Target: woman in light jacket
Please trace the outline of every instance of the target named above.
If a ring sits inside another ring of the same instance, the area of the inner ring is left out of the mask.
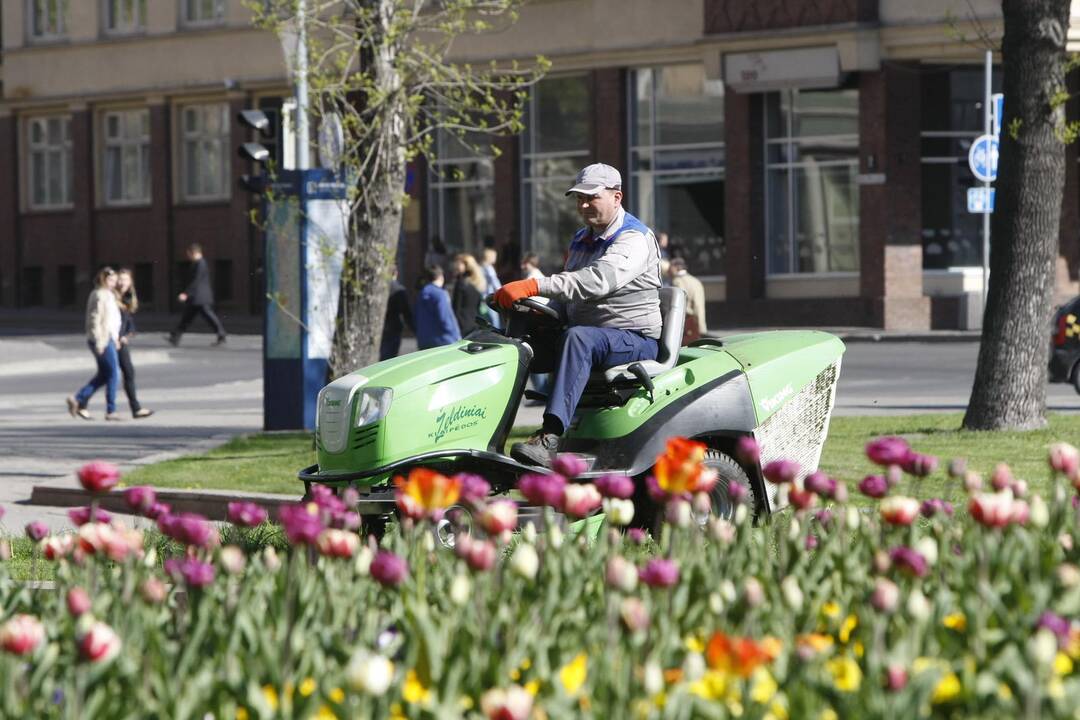
[[[106,420],[120,420],[116,410],[116,393],[120,375],[117,351],[121,321],[121,314],[116,295],[117,274],[110,266],[100,269],[95,279],[95,288],[88,298],[86,314],[86,326],[87,342],[97,364],[97,371],[94,377],[74,395],[66,399],[68,409],[72,416],[90,420],[91,416],[87,409],[88,400],[102,386],[106,386]]]

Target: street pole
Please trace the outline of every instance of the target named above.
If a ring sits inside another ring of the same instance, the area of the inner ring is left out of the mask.
[[[984,181],[983,214],[983,242],[982,265],[982,306],[985,311],[988,294],[989,262],[990,246],[990,199],[991,185],[990,181]],[[993,54],[991,50],[986,50],[985,57],[984,128],[984,136],[989,136],[992,131],[992,70]],[[988,158],[986,167],[990,167],[992,160]],[[988,154],[992,148],[992,145],[988,145]]]
[[[306,0],[298,0],[297,12],[298,30],[298,41],[296,63],[296,84],[295,95],[297,107],[295,148],[296,154],[296,170],[310,170],[310,160],[308,114],[308,68],[306,22]]]

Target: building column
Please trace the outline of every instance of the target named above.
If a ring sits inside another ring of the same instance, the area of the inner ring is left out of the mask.
[[[0,307],[16,307],[18,300],[17,295],[19,267],[18,241],[19,201],[20,196],[17,147],[17,118],[6,109],[0,111]]]
[[[922,273],[920,131],[920,72],[918,64],[886,62],[879,71],[861,73],[859,86],[860,174],[859,198],[860,294],[866,304],[870,325],[884,329],[925,330],[930,328],[930,300],[923,295]]]
[[[725,218],[724,225],[726,256],[726,301],[730,304],[765,298],[766,259],[764,229],[764,170],[761,149],[763,145],[763,104],[761,95],[738,93],[726,86],[724,108],[726,156],[724,195]]]
[[[520,135],[494,137],[492,144],[500,153],[494,161],[494,229],[498,254],[497,269],[504,282],[518,278],[522,245],[520,229],[521,217],[521,194],[523,190],[521,183],[521,172]]]
[[[623,176],[624,196],[629,185],[628,179],[631,168],[626,167],[629,143],[626,78],[626,71],[622,68],[605,68],[592,71],[591,114],[591,146],[594,162],[604,163],[618,168]]]
[[[173,292],[170,286],[173,237],[171,223],[172,190],[171,165],[174,145],[171,138],[169,108],[162,96],[148,99],[150,122],[151,147],[159,150],[150,154],[151,227],[147,229],[147,237],[151,239],[151,260],[153,264],[153,281],[154,295],[149,299],[157,310],[168,311]]]
[[[76,298],[82,298],[89,294],[93,286],[93,278],[103,259],[99,256],[94,229],[94,209],[96,200],[94,155],[96,144],[93,129],[93,112],[85,103],[71,106],[71,129],[73,188],[70,245],[75,248],[83,248],[83,257],[73,263],[76,268]],[[58,300],[56,284],[56,262],[44,265],[44,305],[55,306]]]

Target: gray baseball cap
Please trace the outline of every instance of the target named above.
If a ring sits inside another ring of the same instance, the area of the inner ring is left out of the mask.
[[[567,197],[573,193],[579,193],[587,195],[597,195],[603,189],[621,189],[621,175],[617,169],[607,164],[597,163],[584,167],[577,175],[574,186],[565,193]]]

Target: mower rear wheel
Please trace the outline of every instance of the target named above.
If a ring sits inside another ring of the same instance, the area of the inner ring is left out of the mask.
[[[718,473],[718,482],[710,493],[712,516],[730,520],[734,515],[735,508],[730,499],[728,489],[731,483],[736,482],[747,488],[751,487],[747,473],[735,459],[719,450],[709,449],[705,453],[704,464]],[[702,523],[706,518],[701,518]]]

